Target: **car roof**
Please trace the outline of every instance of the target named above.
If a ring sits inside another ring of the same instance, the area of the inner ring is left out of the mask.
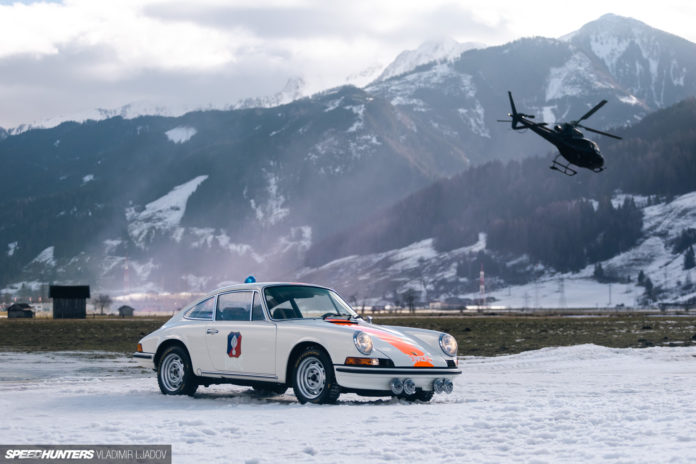
[[[253,283],[245,283],[228,285],[217,288],[214,290],[207,293],[206,297],[220,293],[229,291],[242,290],[254,290],[261,291],[264,287],[283,286],[308,286],[329,289],[331,288],[320,285],[307,283],[293,282],[255,282]]]

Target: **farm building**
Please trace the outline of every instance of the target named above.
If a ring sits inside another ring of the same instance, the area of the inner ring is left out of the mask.
[[[49,297],[53,299],[53,319],[76,318],[86,318],[86,301],[90,296],[90,286],[55,286],[51,285],[49,291]]]
[[[124,305],[120,307],[119,306],[118,311],[119,317],[132,317],[134,314],[134,308],[131,307],[127,305]]]
[[[7,318],[34,318],[34,313],[29,304],[25,303],[16,303],[7,308]]]

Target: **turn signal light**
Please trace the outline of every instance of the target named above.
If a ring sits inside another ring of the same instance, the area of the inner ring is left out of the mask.
[[[139,342],[137,345],[137,352],[143,352],[143,349],[141,344]]]
[[[345,365],[354,365],[375,366],[379,366],[379,359],[373,358],[348,357],[347,357],[345,361]]]

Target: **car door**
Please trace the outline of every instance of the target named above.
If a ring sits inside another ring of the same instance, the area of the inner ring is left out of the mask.
[[[178,326],[177,333],[185,343],[190,356],[194,371],[198,375],[205,371],[210,371],[212,367],[208,353],[207,346],[207,330],[212,322],[216,306],[216,297],[210,297],[198,303],[190,309],[189,309],[184,317],[186,323]]]
[[[209,324],[206,337],[209,357],[214,370],[222,374],[275,379],[276,377],[275,366],[276,324],[267,319],[258,292],[250,291],[231,291],[218,295],[215,319]]]

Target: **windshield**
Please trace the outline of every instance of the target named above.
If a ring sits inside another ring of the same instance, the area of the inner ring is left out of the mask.
[[[323,288],[292,285],[294,286],[277,286],[265,288],[264,293],[268,309],[273,319],[291,319],[324,318],[331,316],[338,317],[359,317],[335,292]]]

